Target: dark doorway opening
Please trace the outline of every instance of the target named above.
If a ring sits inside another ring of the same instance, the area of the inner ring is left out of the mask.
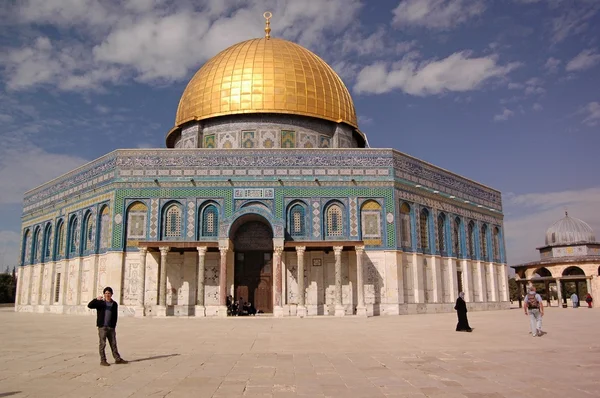
[[[272,288],[273,284],[272,275],[272,253],[261,251],[249,251],[245,252],[236,252],[235,271],[234,283],[235,287],[235,295],[234,299],[252,303],[256,309],[265,313],[272,313],[273,309],[272,298]]]

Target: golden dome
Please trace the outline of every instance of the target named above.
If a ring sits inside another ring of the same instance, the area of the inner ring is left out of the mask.
[[[316,55],[299,45],[285,40],[273,38],[262,38],[245,41],[232,46],[213,57],[195,74],[188,84],[182,96],[178,107],[175,124],[177,128],[188,122],[226,115],[256,113],[276,113],[302,115],[338,122],[343,122],[357,128],[357,119],[352,99],[349,92],[340,78],[329,65]]]

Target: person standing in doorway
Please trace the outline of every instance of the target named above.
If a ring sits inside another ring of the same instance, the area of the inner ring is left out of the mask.
[[[118,304],[112,299],[113,291],[111,287],[105,287],[103,291],[103,295],[96,298],[89,302],[88,308],[97,310],[97,321],[96,323],[98,328],[99,342],[100,366],[110,366],[106,358],[105,352],[106,340],[108,339],[111,350],[116,364],[126,364],[129,362],[123,359],[118,352],[116,334],[116,328],[118,316]]]
[[[574,292],[571,296],[571,300],[572,302],[573,308],[578,308],[579,304],[579,299],[577,294],[575,293]]]
[[[464,292],[460,292],[455,305],[454,309],[457,311],[458,321],[456,328],[456,331],[461,331],[472,332],[472,329],[469,325],[467,317],[467,307],[464,298],[465,295]]]
[[[588,308],[592,308],[592,305],[593,299],[590,293],[587,293],[585,300],[588,305]]]
[[[539,336],[543,336],[542,325],[542,318],[544,314],[543,300],[540,295],[536,293],[536,288],[533,286],[531,286],[529,291],[525,298],[524,303],[524,311],[526,316],[529,315],[530,321],[531,333],[533,337]]]

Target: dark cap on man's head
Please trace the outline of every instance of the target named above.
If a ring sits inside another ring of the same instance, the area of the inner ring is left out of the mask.
[[[113,293],[113,289],[110,287],[105,287],[103,291],[103,294],[107,292],[107,291],[111,293],[112,295]]]

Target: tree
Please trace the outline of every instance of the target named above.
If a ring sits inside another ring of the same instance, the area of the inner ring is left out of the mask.
[[[508,285],[509,283],[509,296],[510,300],[517,301],[519,300],[519,292],[518,285],[515,278],[513,277],[514,278],[509,278]]]
[[[0,303],[13,303],[15,302],[17,282],[16,271],[14,267],[12,274],[8,272],[8,267],[7,272],[0,275]]]

